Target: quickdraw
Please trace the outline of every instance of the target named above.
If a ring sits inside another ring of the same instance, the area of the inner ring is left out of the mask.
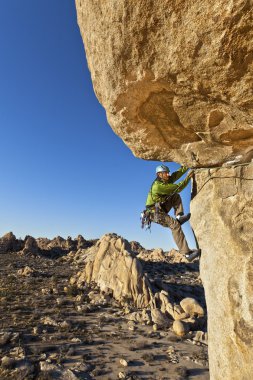
[[[152,223],[151,215],[151,211],[146,209],[142,212],[141,213],[140,219],[141,221],[141,227],[142,229],[145,228],[145,230],[149,230],[151,233],[151,221]]]

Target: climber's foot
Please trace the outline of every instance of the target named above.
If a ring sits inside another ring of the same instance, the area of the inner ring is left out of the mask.
[[[200,257],[201,253],[201,250],[199,249],[194,249],[196,250],[192,250],[185,254],[185,257],[189,263],[190,262],[194,260],[194,259]]]
[[[181,225],[183,224],[189,220],[191,216],[191,213],[189,213],[185,215],[180,215],[176,217],[178,218],[176,218]]]

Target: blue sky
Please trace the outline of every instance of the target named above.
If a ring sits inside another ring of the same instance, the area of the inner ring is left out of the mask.
[[[0,235],[12,230],[18,238],[27,235],[53,237],[59,235],[64,237],[82,235],[86,238],[98,238],[109,232],[114,232],[130,240],[138,241],[147,248],[159,247],[168,250],[175,246],[169,230],[153,224],[151,233],[140,229],[139,215],[144,207],[147,193],[154,178],[155,168],[159,163],[135,158],[119,137],[114,134],[107,122],[104,110],[95,97],[85,56],[83,45],[77,24],[74,0],[1,0],[0,25],[0,46],[1,50],[0,71],[0,121],[1,143],[0,155],[1,171],[0,202],[1,215],[0,224]],[[190,185],[182,193],[185,211],[189,211]],[[184,230],[191,246],[194,247],[194,240],[188,222]],[[171,170],[175,170],[180,165],[173,163],[169,163]]]

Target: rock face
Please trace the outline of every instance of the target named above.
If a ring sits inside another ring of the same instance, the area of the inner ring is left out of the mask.
[[[210,373],[212,379],[229,379],[233,380],[248,379],[252,377],[253,366],[252,362],[253,322],[253,260],[252,256],[253,248],[253,204],[252,200],[253,188],[253,163],[247,167],[241,168],[213,169],[199,172],[196,176],[196,195],[191,203],[192,223],[199,243],[202,249],[201,266],[201,276],[204,285],[207,305],[209,325],[208,329],[209,339]]]
[[[102,291],[109,289],[113,291],[114,298],[118,300],[130,299],[140,308],[148,306],[152,300],[153,296],[151,291],[151,287],[148,280],[143,273],[140,263],[127,249],[127,242],[117,236],[106,235],[102,238],[96,246],[97,250],[94,257],[86,264],[84,274],[80,279],[88,283],[96,282]]]
[[[252,1],[237,0],[228,2],[224,0],[205,1],[138,1],[122,0],[116,1],[76,0],[77,15],[96,95],[106,109],[108,121],[114,130],[130,148],[136,156],[146,159],[182,162],[189,166],[213,166],[235,158],[241,162],[250,160],[253,155],[253,114],[252,110],[253,100],[252,86],[253,52],[252,48],[253,30]]]
[[[78,20],[97,97],[106,109],[108,120],[113,129],[124,141],[136,156],[145,159],[180,162],[190,167],[213,167],[232,161],[239,163],[250,163],[253,156],[253,97],[252,86],[253,52],[252,48],[253,28],[252,0],[220,1],[165,1],[95,0],[76,0]],[[195,180],[194,199],[192,203],[192,223],[202,251],[201,268],[201,277],[204,281],[209,315],[210,368],[212,380],[229,379],[233,380],[250,379],[253,370],[252,327],[252,245],[253,222],[252,217],[252,165],[233,169],[223,168],[216,172],[206,170],[198,173]],[[221,178],[210,179],[210,174]]]

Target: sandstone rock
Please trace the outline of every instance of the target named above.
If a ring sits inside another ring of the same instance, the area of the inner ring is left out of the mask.
[[[142,250],[137,256],[139,260],[140,259],[147,261],[157,262],[164,261],[165,255],[163,250],[159,248],[160,249],[156,249],[151,251]]]
[[[142,314],[142,319],[145,323],[146,321],[146,324],[151,324],[152,320],[151,315],[151,311],[146,309],[143,309]]]
[[[185,335],[189,332],[189,326],[188,324],[183,322],[184,321],[177,320],[173,322],[173,330],[175,333],[177,335],[181,337]]]
[[[169,326],[170,322],[166,315],[161,312],[162,311],[156,308],[157,309],[151,309],[151,318],[153,323],[157,325],[158,328],[165,328]]]
[[[31,276],[35,271],[33,269],[28,266],[27,266],[23,268],[18,270],[17,273],[19,275],[27,277]]]
[[[202,250],[202,254],[200,262],[201,276],[205,289],[208,314],[208,326],[210,366],[211,379],[219,380],[224,379],[247,379],[252,377],[253,367],[252,352],[253,330],[252,324],[253,316],[253,306],[252,302],[253,296],[252,280],[253,266],[252,257],[253,243],[252,239],[253,223],[253,205],[252,201],[253,185],[253,164],[245,167],[215,169],[197,172],[196,177],[194,197],[191,203],[192,224],[199,243]],[[243,367],[236,364],[243,362]]]
[[[84,238],[82,235],[78,235],[77,240],[77,250],[82,249],[84,249],[88,247],[88,243]]]
[[[9,353],[13,358],[18,359],[24,359],[25,357],[25,351],[23,347],[17,346],[15,347],[13,347],[9,352]]]
[[[11,232],[10,232],[1,237],[0,240],[0,253],[5,253],[10,251],[14,251],[18,249],[19,247],[19,243],[16,238],[14,234]]]
[[[130,242],[131,250],[131,251],[137,253],[137,254],[143,251],[144,250],[145,250],[143,246],[138,242],[134,241],[132,241]]]
[[[49,363],[45,361],[40,361],[39,363],[40,369],[41,371],[46,372],[56,371],[56,373],[59,373],[59,366],[57,366],[54,364]]]
[[[208,167],[232,161],[239,163],[250,162],[253,156],[252,65],[252,5],[250,1],[239,0],[235,2],[198,0],[194,2],[170,3],[166,1],[148,2],[117,1],[95,2],[91,0],[77,0],[76,4],[79,24],[84,41],[88,62],[97,96],[106,109],[108,121],[114,130],[131,149],[136,156],[147,159],[179,162],[191,167]],[[251,285],[252,259],[252,164],[244,168],[212,170],[197,174],[191,211],[191,220],[202,252],[201,265],[201,278],[204,283],[209,315],[210,357],[211,380],[251,378],[252,370],[252,289]],[[167,304],[168,313],[173,316],[173,304]],[[244,362],[243,368],[234,363]],[[212,181],[211,176],[221,177]],[[219,330],[220,321],[225,321]]]
[[[13,333],[7,332],[2,332],[4,333],[0,333],[0,346],[4,346],[6,344],[11,340],[12,334]]]
[[[180,305],[186,314],[188,314],[191,316],[197,315],[198,316],[204,316],[204,310],[200,304],[193,298],[191,298],[187,297],[189,298],[184,298],[180,303]]]
[[[55,320],[50,317],[46,316],[46,317],[41,318],[41,323],[45,325],[58,326],[58,324]]]
[[[208,345],[208,334],[206,332],[200,331],[196,331],[194,335],[193,340],[195,343],[199,343],[203,344]]]
[[[129,363],[127,363],[129,362],[124,359],[120,359],[120,361],[119,361],[122,366],[127,367]]]
[[[180,320],[187,319],[189,316],[189,314],[185,313],[174,313],[174,319],[176,320]]]
[[[142,313],[140,312],[133,312],[125,316],[129,321],[140,322],[143,320],[142,315]]]
[[[240,160],[247,159],[248,154],[252,156],[253,137],[252,124],[253,119],[252,104],[252,21],[251,2],[239,0],[235,4],[222,0],[216,0],[211,3],[207,0],[187,3],[168,2],[164,0],[154,2],[110,1],[76,0],[78,21],[85,46],[86,54],[96,95],[105,108],[108,120],[113,129],[124,141],[136,156],[146,159],[181,162],[189,166],[210,166],[240,156]]]
[[[61,297],[60,297],[56,299],[56,302],[58,306],[62,306],[65,302],[65,299]]]
[[[12,358],[8,356],[3,356],[2,358],[1,365],[3,368],[10,369],[14,367],[15,366],[15,362],[17,362]]]
[[[15,377],[18,379],[28,379],[29,377],[31,378],[35,368],[33,364],[29,361],[26,359],[24,360],[20,360],[18,363],[17,368],[15,371]]]
[[[63,371],[62,375],[62,379],[65,380],[77,380],[80,378],[78,377],[74,374],[74,372],[69,369],[68,369],[64,371]]]
[[[168,356],[168,361],[171,363],[175,363],[173,364],[179,363],[179,357],[177,353],[176,352],[175,347],[171,346],[169,346],[168,350],[166,352]]]
[[[97,251],[90,261],[87,262],[84,273],[79,278],[77,282],[79,284],[85,281],[86,283],[95,282],[98,284],[101,290],[110,288],[113,293],[113,297],[119,301],[130,300],[138,307],[145,307],[149,305],[152,300],[152,291],[148,280],[143,273],[141,263],[128,251],[124,247],[130,244],[116,235],[106,235],[100,239],[100,240],[96,247]]]
[[[38,254],[40,252],[36,239],[31,236],[26,236],[25,241],[25,246],[22,252],[25,254],[30,253],[34,254]]]
[[[96,284],[99,286],[98,290],[93,290],[88,293],[89,302],[94,305],[105,304],[111,300],[103,293],[112,292],[112,296],[118,300],[124,307],[124,313],[128,319],[135,321],[149,324],[152,322],[160,328],[167,328],[170,324],[169,318],[178,319],[186,319],[190,314],[185,312],[181,306],[173,302],[167,291],[163,290],[154,294],[152,286],[147,277],[143,272],[142,266],[136,256],[131,254],[130,244],[126,241],[114,234],[109,234],[102,237],[97,244],[88,250],[89,252],[85,259],[86,263],[84,271],[79,273],[70,280],[70,282],[81,288],[87,284]],[[136,312],[131,312],[130,304],[136,306],[143,310]],[[199,303],[195,302],[195,309],[199,306],[197,312],[201,315]],[[77,310],[81,312],[87,308],[78,305]],[[163,254],[161,250],[156,250],[159,254]]]
[[[61,322],[58,324],[60,328],[61,327],[63,329],[70,329],[71,325],[69,322],[65,321]]]

